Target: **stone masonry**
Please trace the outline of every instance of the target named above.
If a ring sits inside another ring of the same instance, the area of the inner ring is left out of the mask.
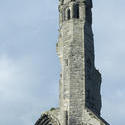
[[[56,46],[61,65],[60,82],[60,92],[59,101],[60,103],[59,108],[54,109],[54,108],[42,114],[41,118],[37,121],[35,125],[109,125],[106,121],[102,119],[100,115],[101,105],[101,96],[100,92],[101,80],[101,75],[98,70],[96,70],[94,62],[94,44],[92,28],[92,14],[91,10],[92,6],[92,0],[60,0],[59,3],[59,37],[58,42]]]

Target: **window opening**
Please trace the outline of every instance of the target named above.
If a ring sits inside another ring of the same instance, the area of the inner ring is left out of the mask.
[[[70,9],[68,9],[67,12],[67,19],[70,20]]]
[[[74,4],[73,9],[73,18],[79,18],[79,4]]]

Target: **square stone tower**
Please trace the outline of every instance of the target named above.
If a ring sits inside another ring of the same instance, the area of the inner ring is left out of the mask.
[[[57,53],[59,57],[62,68],[61,67],[60,82],[60,96],[59,98],[60,104],[59,108],[55,109],[54,108],[47,112],[43,113],[43,114],[39,120],[37,121],[35,125],[109,125],[106,121],[102,119],[100,115],[101,105],[101,96],[100,92],[101,80],[101,75],[98,70],[96,70],[94,62],[94,44],[92,28],[92,14],[91,10],[92,6],[92,0],[60,0],[59,3],[59,37],[57,45],[56,44],[57,49]]]

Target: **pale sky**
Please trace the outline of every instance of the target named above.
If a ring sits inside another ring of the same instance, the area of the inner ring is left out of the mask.
[[[58,88],[59,80],[60,66],[58,58],[56,54],[56,44],[58,37],[58,0],[0,0],[0,125],[33,125],[40,116],[41,112],[48,110],[52,107],[58,107],[58,95],[59,93]],[[112,125],[125,125],[125,83],[124,85],[125,77],[125,34],[125,0],[93,0],[94,7],[93,10],[93,29],[95,41],[96,66],[102,74],[102,98],[103,102],[102,113],[103,118],[108,121]]]

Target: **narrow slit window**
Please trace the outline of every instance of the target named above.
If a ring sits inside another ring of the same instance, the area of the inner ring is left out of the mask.
[[[79,18],[79,4],[74,4],[73,9],[73,18]]]
[[[70,20],[70,9],[68,9],[67,12],[67,19]]]

